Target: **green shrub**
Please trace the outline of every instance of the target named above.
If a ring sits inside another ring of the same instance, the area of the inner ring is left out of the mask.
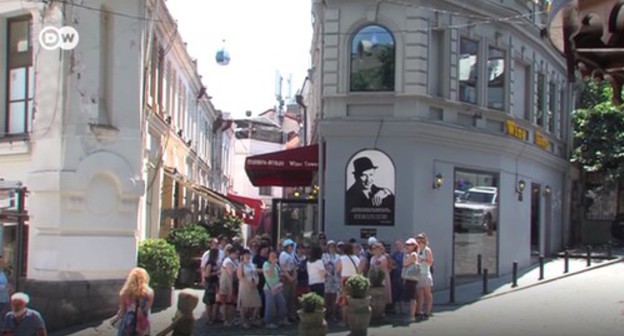
[[[346,285],[346,289],[348,294],[353,298],[357,299],[361,299],[366,298],[369,294],[370,283],[368,279],[360,274],[352,276],[347,280]]]
[[[325,303],[324,298],[313,292],[311,292],[306,294],[299,298],[299,301],[302,306],[303,311],[307,313],[318,312],[324,311]]]
[[[382,287],[384,286],[385,274],[381,269],[377,268],[372,268],[369,272],[368,277],[370,281],[370,287]]]
[[[173,286],[178,275],[180,264],[179,256],[174,247],[163,239],[148,239],[141,242],[138,249],[138,267],[144,268],[150,276],[150,286],[154,288],[169,288]]]
[[[242,226],[243,222],[240,218],[232,216],[226,216],[218,220],[211,222],[207,228],[207,229],[211,237],[217,237],[221,235],[232,238],[233,237],[242,237]]]
[[[190,224],[172,230],[167,238],[167,241],[174,246],[180,257],[181,268],[187,268],[194,267],[194,258],[201,256],[209,246],[208,240],[210,236],[207,230],[203,226],[195,224]]]

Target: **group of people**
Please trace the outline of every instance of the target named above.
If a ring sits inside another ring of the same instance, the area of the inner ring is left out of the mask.
[[[346,310],[348,299],[345,284],[348,278],[359,273],[365,276],[373,269],[382,270],[385,276],[384,286],[388,313],[404,314],[404,304],[409,302],[408,321],[427,320],[431,315],[433,303],[432,292],[433,280],[432,276],[433,254],[425,234],[421,233],[405,241],[395,240],[393,253],[387,253],[385,244],[372,236],[365,247],[352,238],[348,242],[328,240],[325,234],[319,233],[314,242],[296,242],[288,235],[274,248],[269,236],[257,236],[245,244],[238,238],[219,237],[210,241],[210,248],[202,257],[201,266],[204,289],[203,302],[206,306],[205,314],[209,325],[221,321],[226,328],[239,322],[243,328],[262,327],[274,329],[297,321],[298,298],[309,292],[316,293],[325,299],[326,317],[328,321],[347,325]],[[419,266],[418,278],[403,277],[403,267]],[[241,320],[235,318],[237,309]]]

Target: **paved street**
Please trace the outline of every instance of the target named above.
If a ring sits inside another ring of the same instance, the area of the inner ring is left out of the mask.
[[[570,259],[570,274],[563,275],[563,259],[557,258],[545,263],[545,280],[539,280],[539,268],[531,268],[521,271],[518,280],[518,287],[511,288],[511,277],[507,276],[489,280],[489,294],[483,295],[481,282],[458,286],[456,290],[456,300],[454,304],[449,304],[449,290],[437,290],[434,295],[434,318],[426,322],[406,324],[397,319],[388,321],[387,325],[370,327],[369,335],[451,335],[462,329],[461,336],[482,335],[556,335],[575,336],[577,331],[584,331],[585,335],[600,336],[623,335],[614,331],[624,327],[624,292],[612,290],[621,286],[624,278],[624,263],[619,259],[610,261],[594,260],[591,267],[587,267],[584,259]],[[195,335],[238,335],[299,335],[296,326],[273,331],[262,329],[243,330],[238,327],[226,329],[220,326],[208,327],[201,317],[204,307],[200,305],[194,312],[198,319]],[[115,331],[105,320],[92,326],[86,326],[76,330],[54,333],[49,336],[90,336],[115,335]],[[166,327],[175,313],[173,308],[152,315],[153,331],[159,331]],[[349,334],[346,330],[330,324],[330,335],[343,336]],[[557,324],[570,325],[558,333],[550,333]],[[505,330],[506,326],[513,326],[515,331]],[[201,296],[201,290],[190,290]]]

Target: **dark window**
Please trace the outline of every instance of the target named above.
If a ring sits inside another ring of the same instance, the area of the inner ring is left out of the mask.
[[[555,133],[555,127],[557,120],[559,117],[559,112],[557,108],[557,101],[556,103],[557,96],[556,83],[550,83],[549,88],[549,98],[548,121],[548,131],[551,133]]]
[[[24,134],[30,132],[32,128],[34,88],[34,74],[32,57],[31,30],[31,16],[22,16],[24,17],[13,18],[8,20],[8,43],[9,41],[7,56],[7,94],[6,119],[6,134]]]
[[[488,74],[488,107],[495,109],[503,110],[504,108],[506,97],[505,84],[506,70],[505,51],[491,47],[489,47],[488,54],[487,68]]]
[[[535,122],[540,126],[544,127],[545,103],[545,78],[544,74],[538,74],[537,87],[537,109],[536,118]]]
[[[478,50],[479,44],[475,41],[463,38],[462,38],[460,42],[459,71],[459,100],[466,103],[477,104],[478,80],[478,75],[479,71],[478,64]]]
[[[378,25],[368,25],[357,32],[354,36],[351,45],[351,68],[350,87],[351,91],[394,91],[395,83],[395,43],[393,35],[385,28]]]
[[[272,194],[272,187],[270,186],[261,186],[263,187],[259,187],[259,195],[264,196],[271,196]]]

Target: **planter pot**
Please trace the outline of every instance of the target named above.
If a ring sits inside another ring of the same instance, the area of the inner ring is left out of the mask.
[[[370,324],[372,312],[370,305],[371,299],[370,295],[366,298],[362,299],[358,299],[350,297],[348,299],[347,317],[348,321],[348,326],[351,332],[350,336],[367,336],[367,330]]]
[[[184,267],[186,268],[181,268],[180,271],[178,282],[180,285],[185,286],[191,285],[193,284],[194,274],[194,270],[191,268]]]
[[[298,310],[297,314],[298,313],[300,320],[298,328],[299,328],[299,336],[326,336],[327,332],[327,324],[324,318],[325,312],[324,308],[323,311],[310,313],[305,312],[302,310]]]
[[[172,287],[167,288],[154,288],[154,301],[152,306],[152,310],[155,311],[163,310],[168,308],[172,305],[173,297],[174,292]]]
[[[374,320],[379,320],[383,319],[385,312],[387,301],[386,303],[385,287],[370,287],[371,300],[370,307],[371,305],[372,314],[371,318]]]

